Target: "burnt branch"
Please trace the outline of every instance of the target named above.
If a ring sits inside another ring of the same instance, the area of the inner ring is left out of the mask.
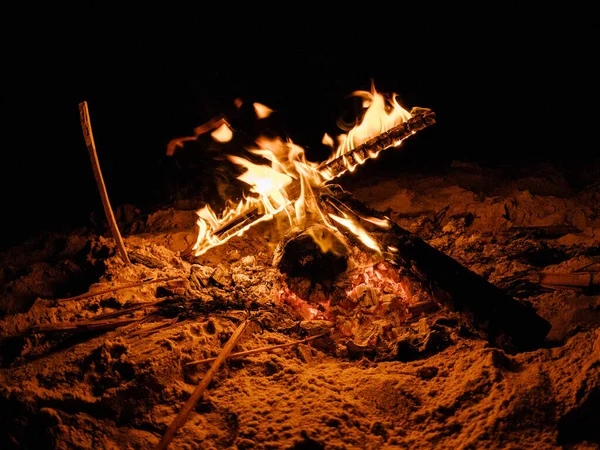
[[[349,170],[349,168],[363,163],[368,159],[386,149],[397,146],[405,139],[415,134],[419,131],[435,123],[435,113],[428,109],[422,108],[415,108],[410,112],[414,115],[407,121],[369,140],[350,151],[330,161],[325,161],[319,166],[318,170],[327,176],[327,180],[321,184],[324,185],[329,181],[340,176]],[[231,220],[217,229],[213,231],[213,235],[221,238],[233,235],[266,214],[258,205],[243,211]],[[300,183],[295,181],[286,191],[289,199],[296,199],[300,193]]]

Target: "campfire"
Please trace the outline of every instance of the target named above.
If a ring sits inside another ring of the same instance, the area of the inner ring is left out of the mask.
[[[444,180],[426,174],[407,176],[405,180],[370,180],[366,185],[345,183],[384,152],[401,151],[403,141],[416,138],[437,123],[434,110],[400,105],[397,95],[378,92],[373,84],[370,91],[353,92],[363,105],[353,127],[338,136],[323,136],[331,156],[319,163],[308,160],[304,148],[291,139],[266,134],[253,137],[252,145],[233,153],[225,152],[240,131],[226,115],[213,118],[188,136],[174,138],[166,148],[167,157],[176,159],[185,146],[209,140],[231,167],[242,187],[241,195],[218,202],[202,196],[143,216],[122,205],[114,214],[103,180],[86,105],[80,105],[83,130],[109,225],[100,234],[78,229],[67,236],[46,236],[7,253],[3,281],[11,295],[5,303],[2,333],[2,406],[3,448],[34,446],[48,448],[367,448],[498,447],[503,438],[520,448],[543,442],[550,449],[567,443],[597,442],[597,435],[578,423],[593,420],[597,397],[598,328],[580,318],[575,331],[561,334],[561,319],[549,312],[566,289],[592,289],[595,279],[589,270],[600,265],[575,237],[583,230],[563,223],[529,226],[521,218],[533,215],[513,200],[473,195],[458,184],[499,176],[465,166]],[[566,276],[560,263],[541,273],[522,254],[542,255],[539,232],[555,232],[549,239],[572,237],[569,263],[587,272]],[[548,209],[575,212],[582,228],[595,207],[586,199],[557,205],[555,197],[528,199],[515,190],[520,203],[549,204]],[[253,103],[257,122],[277,113],[267,105]],[[561,362],[555,372],[545,367],[548,361]],[[48,262],[58,253],[61,264],[54,267]],[[543,308],[551,291],[553,306]],[[561,399],[548,393],[560,389]]]

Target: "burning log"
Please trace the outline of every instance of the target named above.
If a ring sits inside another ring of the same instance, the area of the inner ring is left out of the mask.
[[[402,141],[429,126],[435,124],[435,113],[429,109],[416,107],[411,110],[409,119],[370,139],[358,146],[320,164],[315,171],[319,174],[319,184],[313,188],[322,188],[331,180],[353,170],[370,158],[377,156],[381,151],[400,145]],[[302,183],[297,180],[285,189],[285,196],[288,200],[286,204],[280,206],[276,212],[270,211],[266,211],[259,204],[244,208],[229,220],[210,232],[210,239],[221,244],[235,235],[239,235],[252,226],[259,222],[271,219],[275,213],[280,212],[295,201],[300,196],[303,189]],[[182,252],[182,256],[190,256],[195,249],[197,256],[217,244],[212,244],[205,240],[205,246],[197,249],[197,242]]]
[[[536,313],[534,309],[515,299],[457,261],[428,244],[422,239],[390,221],[390,228],[383,231],[364,220],[360,223],[369,231],[377,235],[386,251],[383,256],[391,263],[406,270],[431,292],[431,296],[439,306],[458,313],[465,325],[481,337],[508,351],[521,351],[536,348],[542,344],[551,328],[550,324]],[[354,211],[356,220],[369,216],[385,219],[383,215],[358,201],[338,186],[331,186],[328,193],[322,197],[324,205],[334,206],[338,211],[341,206],[348,211]]]
[[[413,135],[417,132],[435,123],[435,114],[430,110],[419,108],[418,110],[412,109],[416,114],[407,121],[371,139],[352,150],[330,161],[326,161],[319,166],[319,171],[327,174],[327,181],[340,176],[348,171],[349,167],[353,168],[371,157],[388,148],[399,145],[403,140]],[[234,234],[244,227],[247,223],[256,221],[258,217],[264,213],[257,208],[246,211],[214,231],[214,235],[220,237]],[[290,198],[296,198],[300,191],[300,186],[296,183],[286,190]]]

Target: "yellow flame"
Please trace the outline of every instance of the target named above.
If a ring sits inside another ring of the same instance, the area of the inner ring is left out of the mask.
[[[262,119],[267,117],[271,115],[273,111],[272,109],[262,104],[256,102],[252,104],[254,105],[253,106],[256,114],[259,119]]]
[[[256,223],[271,219],[275,215],[285,211],[291,226],[304,226],[309,215],[333,230],[341,226],[356,236],[369,248],[377,252],[382,252],[378,244],[358,223],[347,215],[325,214],[313,189],[321,186],[335,176],[327,169],[306,160],[304,149],[291,141],[261,136],[255,141],[258,147],[248,150],[268,163],[258,164],[237,156],[228,156],[231,162],[244,168],[244,173],[237,178],[248,185],[250,194],[237,204],[229,207],[218,216],[208,205],[197,211],[198,218],[197,225],[198,231],[196,241],[192,248],[197,256],[235,236],[240,236]],[[343,156],[368,140],[410,119],[412,115],[398,104],[395,94],[389,98],[376,91],[372,83],[371,91],[356,91],[352,94],[363,99],[364,113],[359,123],[347,133],[337,137],[337,148],[329,135],[324,136],[323,143],[331,146],[333,151],[326,163],[341,157],[346,168],[351,171],[368,159],[355,155],[351,158]],[[218,142],[228,142],[232,137],[232,130],[224,119],[211,125],[221,125],[211,134]],[[267,117],[273,110],[259,103],[253,103],[258,118]],[[382,227],[389,227],[389,221],[373,218],[360,218]],[[370,152],[367,157],[375,158],[378,152]],[[249,213],[258,210],[259,214],[253,215]],[[244,220],[234,222],[242,216]],[[324,247],[331,245],[324,242]]]
[[[365,91],[355,91],[351,95],[358,96],[363,98],[363,105],[366,109],[362,121],[345,135],[338,136],[339,143],[338,147],[330,159],[334,159],[344,154],[367,141],[371,138],[407,121],[412,115],[398,103],[395,94],[388,98],[377,91],[372,83],[371,92]],[[374,154],[370,157],[375,158],[378,154]]]
[[[211,134],[214,140],[222,143],[227,142],[231,140],[233,136],[233,132],[226,122],[221,125],[214,131]]]
[[[356,236],[369,248],[379,253],[382,251],[376,241],[356,222],[348,218],[344,218],[330,213],[329,216],[334,220],[346,228]]]

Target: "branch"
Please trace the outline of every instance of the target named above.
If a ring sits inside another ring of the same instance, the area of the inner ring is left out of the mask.
[[[76,296],[62,299],[58,299],[57,302],[61,303],[66,302],[80,300],[93,297],[104,294],[114,292],[121,290],[140,286],[148,284],[152,284],[162,282],[164,282],[176,279],[183,279],[183,277],[177,276],[172,276],[174,277],[158,278],[159,279],[146,280],[138,282],[134,282],[123,285],[113,287],[94,292],[89,292]]]
[[[91,160],[95,178],[98,186],[105,214],[112,234],[117,243],[121,257],[127,265],[132,265],[128,256],[111,207],[99,163],[92,131],[87,102],[85,101],[79,104],[80,119],[85,141]]]
[[[325,336],[331,332],[327,330],[327,332],[306,338],[298,341],[282,344],[259,348],[231,354],[228,358],[236,358],[258,353],[271,351],[277,349],[289,347],[308,342]],[[215,357],[211,357],[200,360],[192,361],[185,364],[186,366],[197,365],[213,361],[217,358]]]
[[[167,449],[170,443],[177,432],[185,423],[189,415],[205,391],[220,367],[230,354],[232,350],[237,343],[243,333],[249,322],[248,318],[242,322],[231,336],[210,368],[206,373],[199,385],[195,389],[192,394],[179,413],[170,425],[156,448],[158,450],[163,450]]]

